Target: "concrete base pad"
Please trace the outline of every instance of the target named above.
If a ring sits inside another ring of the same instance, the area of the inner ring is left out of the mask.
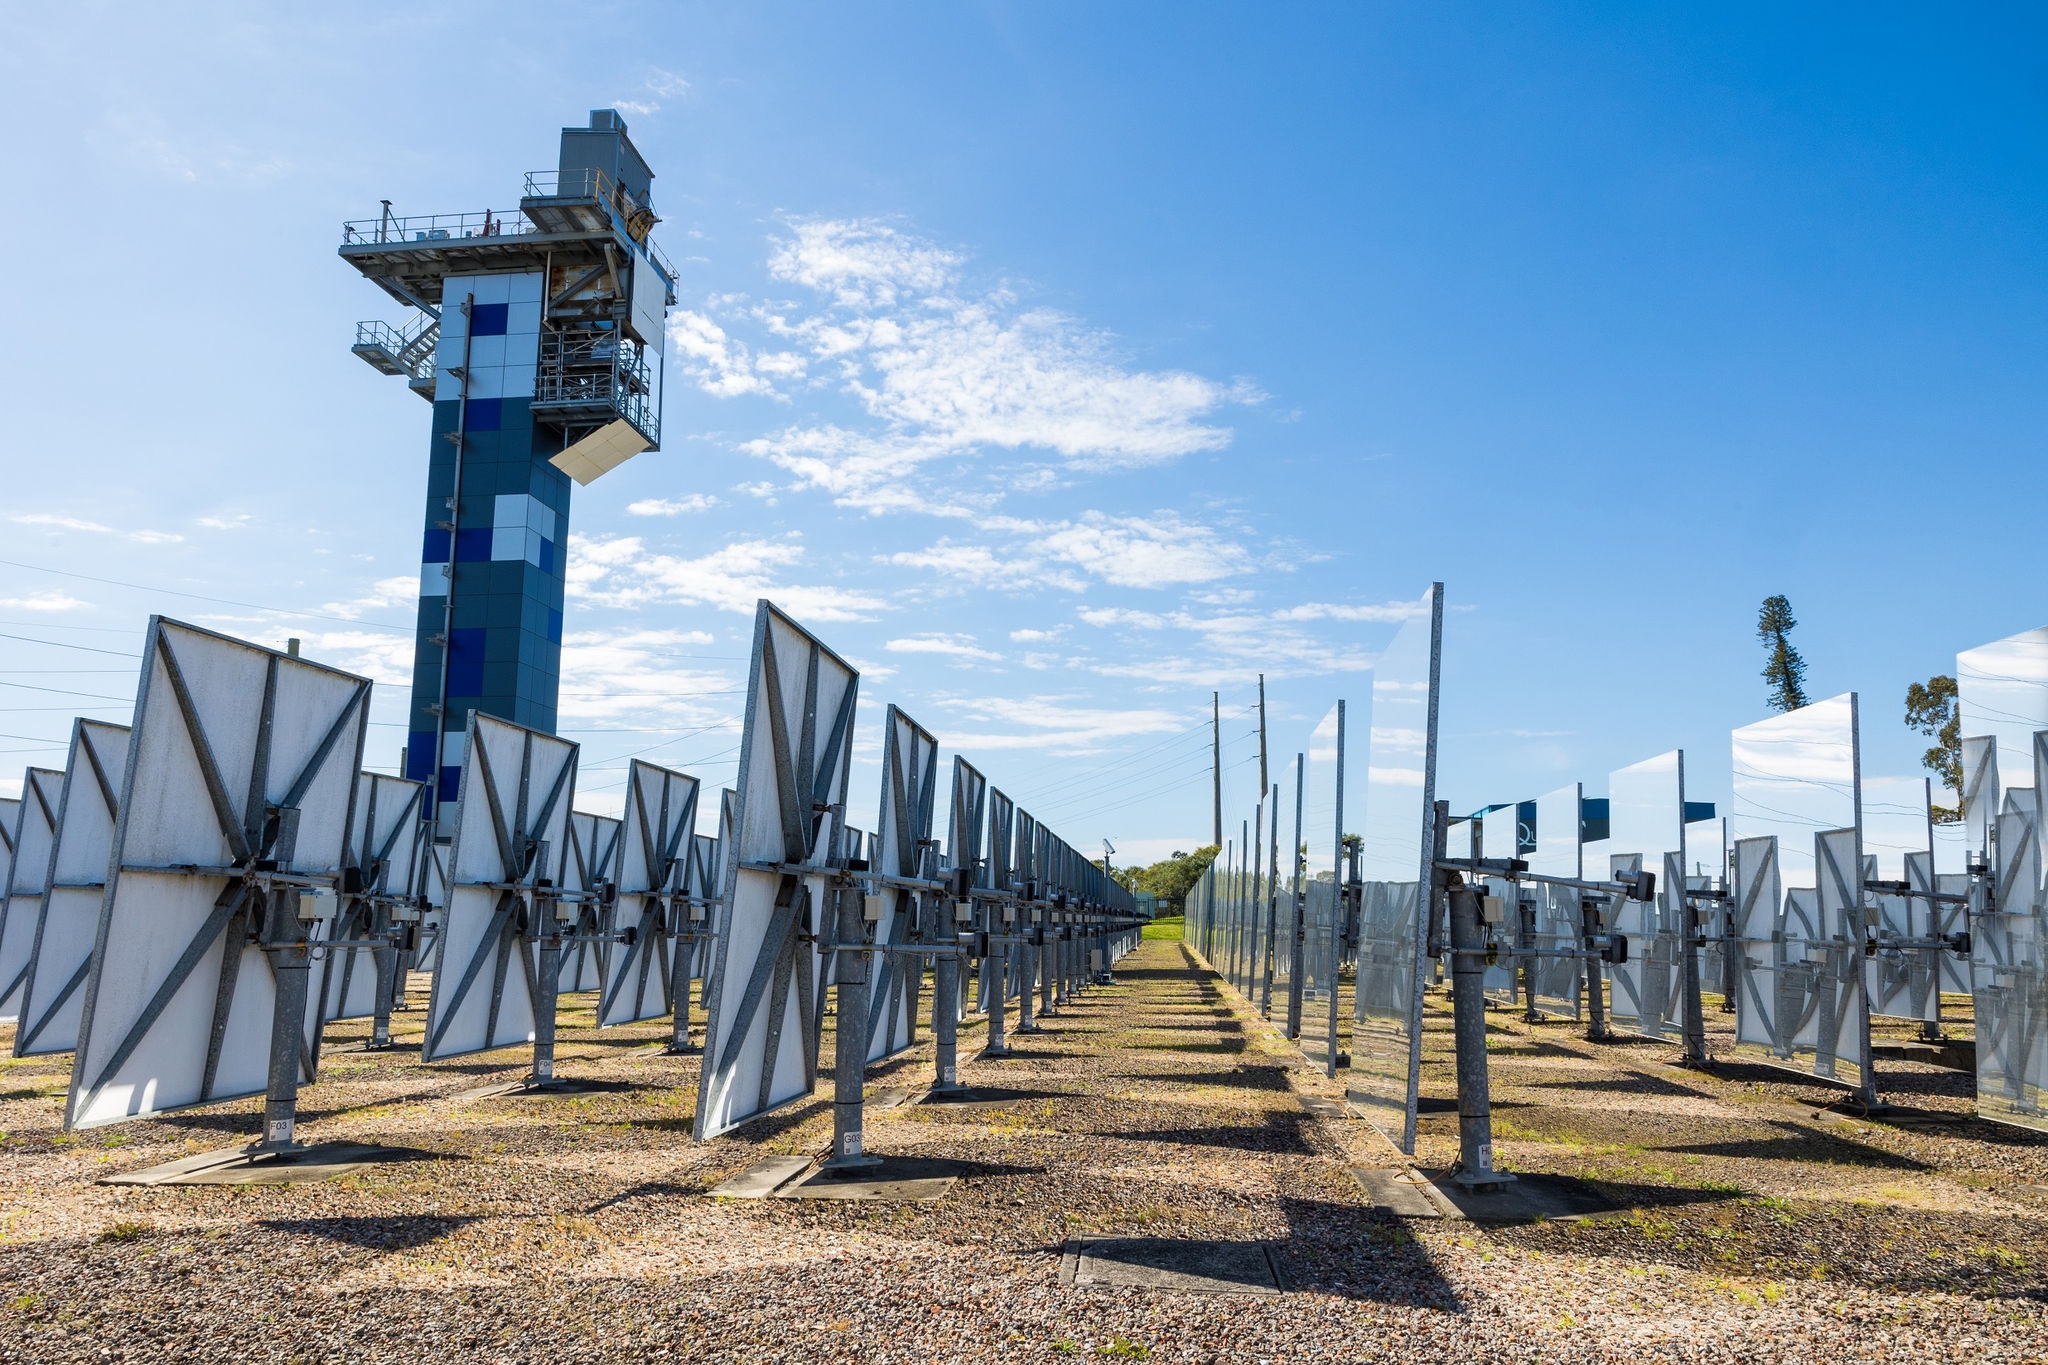
[[[809,1172],[816,1163],[810,1158],[795,1156],[778,1156],[762,1160],[741,1173],[711,1188],[707,1193],[718,1197],[748,1199],[760,1199],[772,1196],[777,1189]]]
[[[1057,1098],[1053,1092],[1022,1090],[983,1086],[965,1086],[947,1091],[934,1090],[927,1093],[916,1102],[923,1106],[975,1110],[1000,1106],[1027,1100]]]
[[[886,1087],[878,1090],[864,1099],[863,1104],[864,1110],[885,1110],[903,1107],[918,1102],[921,1098],[921,1092],[901,1087]]]
[[[102,1177],[100,1184],[150,1187],[208,1185],[292,1184],[325,1181],[380,1163],[433,1158],[433,1154],[410,1149],[344,1142],[312,1144],[288,1153],[255,1153],[245,1149],[229,1149],[194,1155],[149,1168]]]
[[[1398,1217],[1436,1219],[1443,1217],[1443,1211],[1431,1196],[1431,1189],[1427,1180],[1410,1171],[1367,1167],[1352,1167],[1349,1173],[1379,1210]]]
[[[819,1169],[776,1190],[774,1197],[782,1199],[881,1202],[924,1202],[940,1199],[959,1182],[959,1163],[936,1159],[884,1156],[878,1165],[844,1170]]]
[[[1490,1190],[1476,1191],[1459,1184],[1456,1177],[1434,1172],[1427,1174],[1434,1193],[1467,1220],[1484,1223],[1514,1223],[1590,1217],[1621,1211],[1618,1207],[1587,1183],[1569,1177],[1531,1173],[1516,1173],[1512,1183]]]
[[[1264,1243],[1138,1238],[1086,1238],[1069,1241],[1063,1250],[1060,1283],[1076,1287],[1139,1288],[1186,1293],[1276,1296],[1283,1292],[1284,1279],[1271,1248]]]

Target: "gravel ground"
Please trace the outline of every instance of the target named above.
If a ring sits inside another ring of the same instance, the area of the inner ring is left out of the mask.
[[[59,1127],[67,1058],[14,1062],[0,1077],[0,1359],[10,1360],[871,1361],[1053,1360],[1082,1356],[1170,1361],[2048,1360],[2048,1142],[1969,1119],[1967,1081],[1897,1066],[1921,1122],[1814,1118],[1830,1093],[1755,1067],[1681,1072],[1661,1045],[1590,1046],[1569,1025],[1525,1025],[1501,1013],[1494,1053],[1499,1153],[1510,1168],[1578,1175],[1623,1203],[1620,1216],[1509,1227],[1392,1218],[1371,1209],[1346,1167],[1401,1163],[1365,1123],[1311,1117],[1301,1100],[1342,1095],[1176,942],[1151,941],[1008,1061],[965,1063],[963,1080],[1027,1093],[995,1108],[875,1110],[867,1127],[869,1150],[966,1162],[971,1174],[941,1202],[893,1205],[711,1199],[703,1191],[767,1154],[822,1152],[830,1133],[828,1092],[707,1145],[688,1140],[696,1064],[643,1051],[662,1026],[594,1032],[583,996],[565,1012],[561,1072],[622,1087],[577,1097],[460,1100],[459,1091],[524,1069],[523,1049],[423,1068],[415,1053],[329,1053],[302,1110],[304,1138],[378,1140],[425,1154],[317,1185],[143,1189],[96,1186],[98,1176],[254,1138],[253,1101],[65,1138]],[[1088,1233],[1276,1243],[1293,1292],[1265,1299],[1061,1287],[1057,1273],[1064,1241]],[[1426,1094],[1449,1095],[1448,1013],[1432,995]],[[1455,1114],[1425,1113],[1418,1161],[1441,1165],[1455,1149]],[[926,1046],[870,1073],[873,1088],[919,1085],[931,1074]],[[336,1026],[330,1049],[361,1038],[361,1023]],[[395,1032],[416,1042],[421,1014],[410,1012]]]

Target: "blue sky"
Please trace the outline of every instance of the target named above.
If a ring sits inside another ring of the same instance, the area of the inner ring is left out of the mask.
[[[896,700],[1077,845],[1152,856],[1206,837],[1209,691],[1241,747],[1256,673],[1268,674],[1274,749],[1290,754],[1336,697],[1364,698],[1364,668],[1430,579],[1448,583],[1441,785],[1458,806],[1517,799],[1683,746],[1694,795],[1726,800],[1729,729],[1765,713],[1753,615],[1768,592],[1792,597],[1813,694],[1863,693],[1865,771],[1915,774],[1922,743],[1896,722],[1905,682],[1951,668],[1956,651],[2048,621],[2035,523],[2043,492],[2044,112],[2048,75],[2037,11],[1583,6],[578,6],[249,7],[15,6],[0,21],[0,94],[14,137],[2,352],[12,381],[0,560],[1,763],[56,762],[71,713],[121,718],[145,614],[161,609],[388,678],[370,757],[397,761],[428,437],[426,405],[348,354],[354,322],[400,312],[333,255],[343,218],[514,206],[523,171],[552,166],[558,127],[616,105],[656,173],[657,238],[682,268],[666,373],[665,446],[576,495],[564,728],[584,743],[589,805],[613,803],[632,751],[729,781],[752,600],[769,593],[866,669],[866,749]],[[879,775],[856,769],[858,813]]]

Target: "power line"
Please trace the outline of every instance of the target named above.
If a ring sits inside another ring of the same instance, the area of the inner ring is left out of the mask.
[[[7,639],[51,647],[68,649],[133,659],[140,659],[141,654],[122,651],[116,651],[58,641],[46,640],[0,632],[0,639]]]
[[[92,694],[70,689],[54,688],[0,680],[0,687],[4,687],[98,700],[132,703],[133,697],[122,697],[105,694]]]
[[[411,633],[415,627],[285,608],[174,590],[155,585],[144,585],[57,569],[18,561],[0,559],[2,565],[133,590],[274,613],[294,618],[324,620],[393,631]]]

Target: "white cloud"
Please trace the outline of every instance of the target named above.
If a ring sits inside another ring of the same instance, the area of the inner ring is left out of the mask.
[[[1085,754],[1099,751],[1120,740],[1138,736],[1179,731],[1189,722],[1181,713],[1160,709],[1122,708],[1109,709],[1070,705],[1065,697],[1040,697],[958,700],[943,703],[962,717],[966,725],[995,725],[1003,728],[977,731],[949,725],[946,730],[947,742],[964,753],[1006,749],[1039,749],[1058,754]]]
[[[1149,630],[1163,629],[1168,623],[1168,618],[1155,613],[1130,609],[1105,607],[1101,608],[1082,608],[1076,613],[1085,624],[1101,627],[1119,626]]]
[[[563,639],[560,708],[563,726],[638,724],[652,728],[714,726],[738,733],[744,677],[684,658],[679,651],[706,642],[703,632],[653,629],[570,631]]]
[[[1251,559],[1241,547],[1221,539],[1210,527],[1182,521],[1170,514],[1155,514],[1152,518],[1120,517],[1089,511],[1079,521],[1049,532],[1042,540],[1048,553],[1118,586],[1152,588],[1182,583],[1204,582],[1246,571]]]
[[[146,170],[180,183],[228,182],[246,185],[260,184],[291,172],[294,164],[279,152],[253,150],[238,143],[210,142],[185,130],[172,128],[163,117],[148,109],[114,108],[106,110],[97,129],[87,135],[89,142]]]
[[[1307,604],[1263,610],[1243,605],[1208,611],[1181,609],[1151,612],[1119,607],[1081,607],[1075,614],[1085,624],[1108,630],[1178,631],[1192,636],[1190,653],[1183,656],[1150,651],[1142,662],[1085,662],[1081,665],[1100,675],[1138,679],[1170,676],[1189,686],[1241,682],[1252,673],[1265,672],[1270,678],[1364,671],[1372,666],[1374,653],[1358,642],[1308,627],[1307,623],[1326,621],[1393,623],[1412,618],[1423,607],[1413,601],[1375,604]]]
[[[952,284],[963,258],[874,220],[842,221],[812,219],[792,224],[792,236],[778,243],[768,262],[771,276],[831,295],[839,306],[855,310],[895,304],[902,295],[937,294]]]
[[[1242,547],[1221,537],[1214,529],[1161,511],[1145,518],[1088,511],[1075,521],[1037,522],[994,516],[976,521],[978,528],[1015,538],[1015,546],[1005,553],[989,546],[943,538],[925,550],[896,552],[885,562],[924,570],[974,585],[1018,589],[1046,586],[1082,591],[1085,574],[1120,587],[1157,588],[1208,581],[1248,571],[1253,561]]]
[[[1028,557],[1004,559],[988,546],[953,542],[944,538],[925,550],[899,552],[883,557],[884,561],[899,566],[924,569],[971,586],[1023,589],[1038,586],[1051,586],[1080,592],[1085,585],[1077,576],[1057,570],[1048,572],[1039,560]]]
[[[204,516],[197,518],[198,524],[209,529],[224,530],[237,530],[246,528],[254,519],[251,513],[236,513]]]
[[[653,498],[641,499],[628,504],[626,511],[631,515],[647,517],[673,517],[683,513],[704,511],[718,504],[719,500],[714,496],[700,493],[693,493],[679,499],[667,499]]]
[[[114,528],[102,524],[62,515],[45,513],[13,515],[9,520],[17,524],[50,526],[58,528],[106,534],[115,534]]]
[[[175,533],[144,529],[123,532],[107,525],[78,518],[48,513],[32,513],[12,516],[10,520],[16,524],[49,526],[60,529],[121,536],[131,541],[149,544],[180,543],[185,538]]]
[[[780,581],[776,571],[802,564],[806,552],[796,538],[739,540],[696,559],[649,552],[638,537],[586,537],[571,533],[567,574],[567,595],[602,606],[634,607],[655,603],[699,604],[720,610],[750,614],[763,596],[806,622],[862,620],[887,607],[883,598],[859,590],[826,585],[800,585]]]
[[[685,309],[670,315],[667,324],[668,337],[677,365],[705,392],[722,399],[749,394],[780,397],[771,377],[801,378],[807,365],[795,352],[779,352],[757,357],[747,345],[730,337],[709,315]]]
[[[688,95],[692,87],[689,81],[673,73],[658,69],[643,84],[643,90],[655,98],[614,99],[609,106],[623,113],[635,115],[651,115],[660,111],[664,100],[681,98]]]
[[[815,292],[819,303],[740,307],[734,299],[709,302],[721,314],[683,312],[670,321],[676,352],[699,387],[721,398],[755,393],[787,398],[798,381],[835,382],[873,424],[854,427],[832,420],[801,421],[741,444],[844,505],[871,511],[956,511],[963,496],[892,496],[912,471],[936,459],[1028,450],[1051,452],[1072,469],[1097,470],[1149,465],[1228,445],[1232,433],[1212,419],[1225,404],[1263,401],[1254,384],[1226,385],[1184,371],[1134,369],[1107,333],[1053,309],[1023,307],[1009,288],[970,286],[961,255],[873,220],[801,220],[774,244],[768,264],[771,278]],[[993,487],[1040,486],[1054,477],[1045,469],[996,477]],[[726,329],[748,322],[786,349],[747,345]]]
[[[1042,642],[1054,640],[1065,633],[1066,627],[1058,627],[1051,629],[1022,628],[1009,631],[1009,638],[1015,642]]]
[[[354,619],[359,618],[371,611],[400,605],[411,606],[417,602],[420,584],[417,576],[407,575],[378,579],[363,596],[349,601],[325,603],[321,609],[323,613]]]
[[[93,604],[55,590],[34,594],[27,597],[12,597],[0,598],[0,608],[55,613],[89,607]]]
[[[370,678],[380,690],[395,690],[402,696],[409,695],[414,654],[414,641],[410,636],[393,633],[342,630],[307,632],[299,628],[302,654],[307,658]],[[275,626],[274,622],[264,621],[263,626]]]
[[[919,636],[891,639],[883,647],[891,652],[942,655],[956,658],[998,661],[1004,656],[978,646],[972,636],[957,634],[929,634]]]

